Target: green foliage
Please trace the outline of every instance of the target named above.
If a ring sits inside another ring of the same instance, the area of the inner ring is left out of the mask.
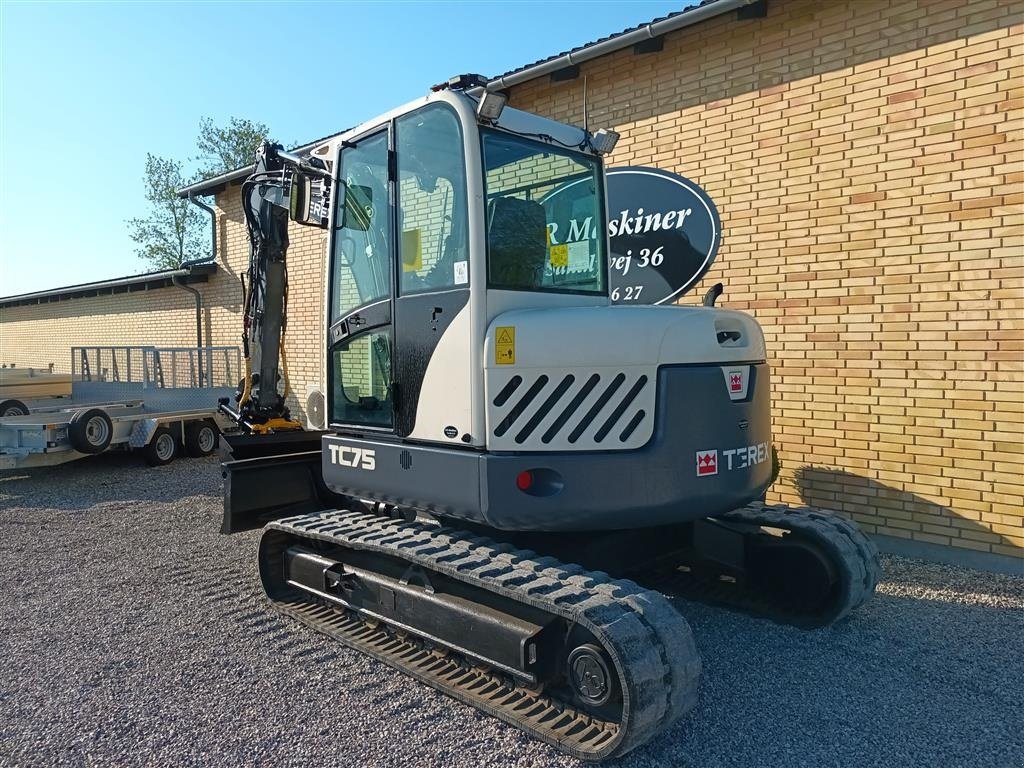
[[[245,119],[231,118],[225,127],[216,126],[210,118],[202,118],[196,143],[200,154],[194,160],[201,166],[198,175],[185,177],[180,162],[150,154],[146,158],[144,182],[146,199],[150,207],[148,217],[128,220],[129,235],[137,245],[136,254],[156,270],[177,268],[182,262],[211,257],[206,233],[209,222],[205,213],[186,199],[179,199],[176,192],[190,183],[255,163],[255,150],[268,135],[267,125]]]
[[[146,200],[150,205],[149,217],[132,219],[127,222],[131,239],[137,244],[136,254],[157,270],[178,268],[182,262],[210,256],[205,231],[208,224],[202,211],[187,200],[178,198],[176,191],[191,182],[183,176],[180,162],[147,153],[144,179]]]
[[[196,159],[200,164],[200,178],[207,178],[245,166],[254,164],[256,150],[262,141],[268,138],[269,130],[265,124],[244,119],[231,117],[227,126],[219,127],[209,118],[201,119],[197,144],[200,154]]]

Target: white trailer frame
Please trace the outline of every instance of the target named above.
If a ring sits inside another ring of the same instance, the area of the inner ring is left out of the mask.
[[[111,437],[106,448],[139,449],[147,447],[160,426],[170,426],[180,446],[184,443],[186,427],[189,423],[211,421],[221,430],[231,423],[217,411],[218,398],[232,396],[241,374],[240,352],[234,347],[183,348],[131,347],[74,347],[72,351],[72,397],[56,403],[41,403],[27,415],[0,418],[0,470],[56,465],[91,455],[74,449],[69,436],[69,428],[76,414],[95,409],[102,411],[110,419]]]

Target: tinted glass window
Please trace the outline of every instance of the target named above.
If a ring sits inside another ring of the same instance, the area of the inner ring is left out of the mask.
[[[461,132],[456,115],[447,107],[435,105],[399,118],[396,122],[396,136],[398,177],[400,289],[402,293],[442,289],[468,284],[468,247],[464,153]]]
[[[332,320],[339,318],[355,308],[390,295],[390,265],[392,257],[391,228],[389,217],[387,162],[387,133],[383,132],[359,142],[356,146],[342,151],[341,166],[344,194],[339,194],[339,204],[335,224],[337,230],[334,243],[331,312]]]
[[[361,335],[343,344],[332,352],[331,359],[333,392],[330,417],[332,422],[364,424],[376,426],[390,426],[392,422],[392,403],[390,395],[391,369],[391,352],[389,331],[383,331]]]
[[[485,131],[483,140],[487,194],[488,280],[491,287],[520,290],[593,293],[606,293],[605,215],[599,162],[583,153],[554,148],[549,144],[494,131]]]

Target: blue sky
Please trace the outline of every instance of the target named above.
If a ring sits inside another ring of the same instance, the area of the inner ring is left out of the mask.
[[[193,158],[200,117],[207,116],[222,125],[233,115],[266,122],[277,139],[302,141],[333,133],[418,96],[433,84],[461,71],[494,75],[692,4],[686,0],[619,2],[362,3],[24,2],[0,1],[0,296],[144,272],[124,221],[146,213],[141,177],[147,151],[185,161]]]

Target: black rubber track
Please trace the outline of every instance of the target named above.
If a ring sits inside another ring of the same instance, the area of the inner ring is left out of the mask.
[[[722,515],[719,519],[785,530],[799,541],[808,542],[828,554],[837,575],[837,583],[829,601],[815,613],[802,613],[766,602],[732,584],[683,574],[667,579],[655,579],[652,585],[664,592],[686,598],[723,606],[782,623],[808,628],[827,626],[842,619],[869,599],[873,594],[882,573],[877,547],[855,524],[833,513],[809,507],[794,507],[782,504],[772,505],[753,503]]]
[[[701,666],[689,625],[662,595],[600,572],[592,572],[464,532],[413,522],[393,521],[365,513],[339,510],[287,518],[267,525],[260,543],[260,570],[266,592],[279,610],[456,698],[489,713],[574,756],[592,761],[621,755],[651,739],[696,705]],[[524,688],[448,651],[430,647],[412,636],[396,633],[381,624],[363,622],[356,613],[323,604],[312,595],[284,583],[282,575],[283,550],[299,539],[319,541],[338,546],[385,554],[549,612],[586,628],[598,639],[613,662],[623,692],[622,715],[618,722],[604,722],[542,692]]]

